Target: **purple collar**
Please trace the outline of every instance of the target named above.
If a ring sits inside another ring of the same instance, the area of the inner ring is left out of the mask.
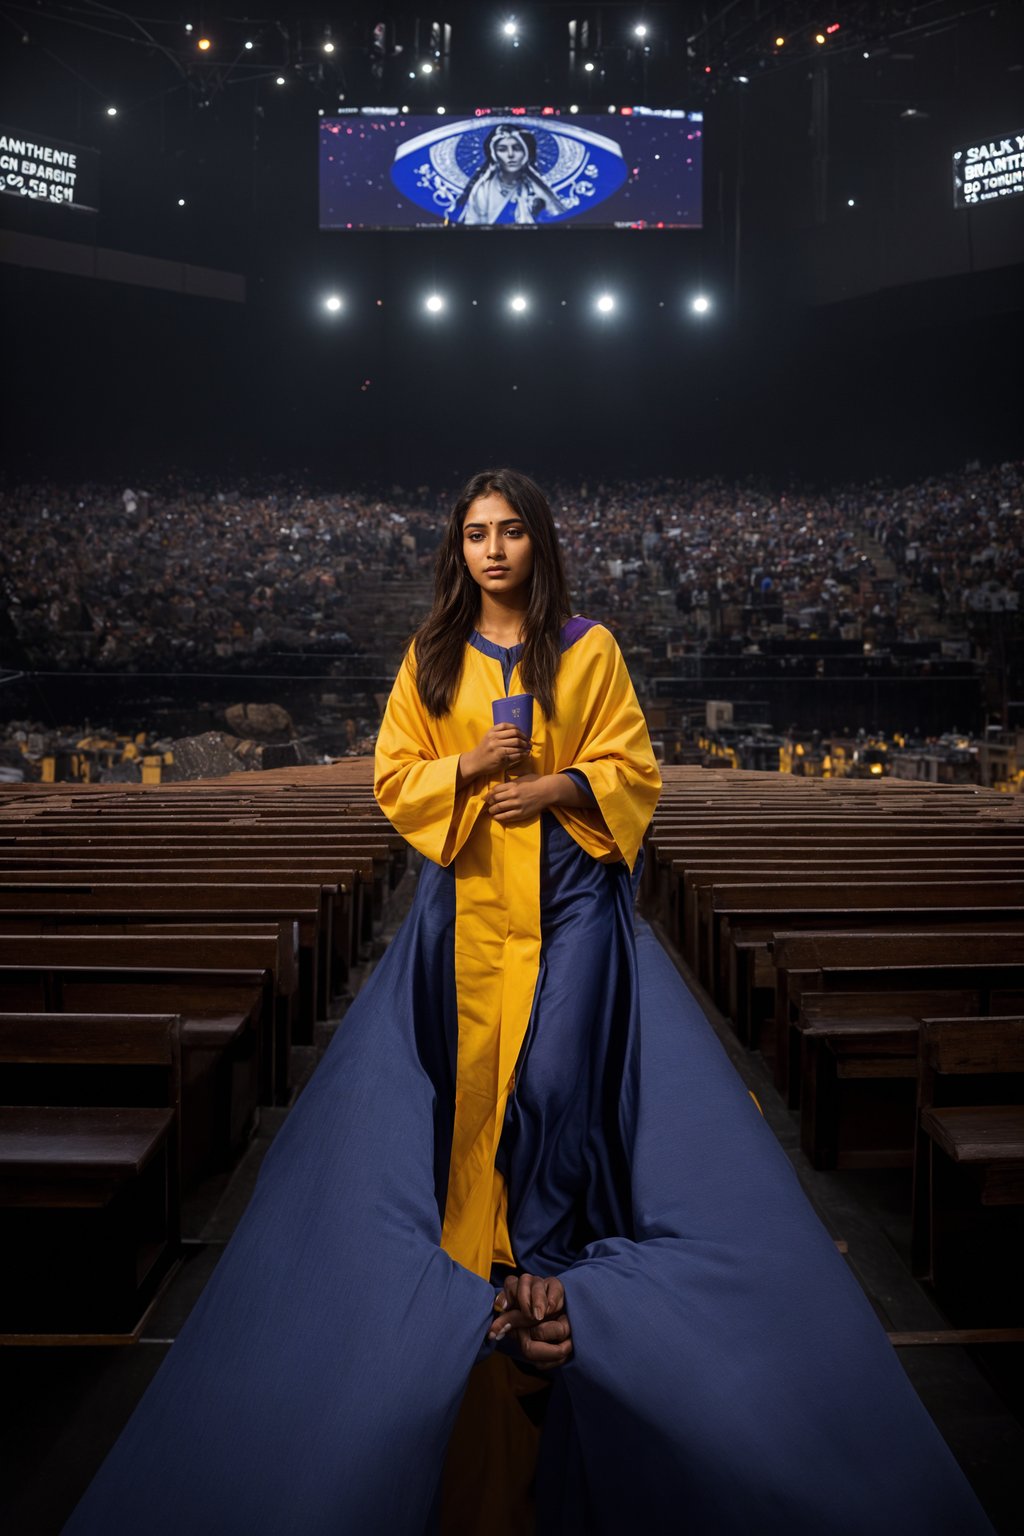
[[[484,654],[501,661],[505,656],[517,656],[523,649],[522,641],[511,647],[503,647],[483,636],[474,627],[469,634],[469,643]],[[561,627],[561,651],[566,651],[591,628],[599,622],[580,615],[575,615]]]

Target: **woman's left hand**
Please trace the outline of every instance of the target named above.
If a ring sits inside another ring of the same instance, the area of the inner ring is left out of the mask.
[[[492,788],[485,800],[487,810],[494,819],[503,825],[516,825],[531,819],[545,809],[549,802],[542,776],[532,773],[527,773]]]

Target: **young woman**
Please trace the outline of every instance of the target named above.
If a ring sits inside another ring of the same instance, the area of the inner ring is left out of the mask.
[[[453,211],[452,221],[469,225],[490,225],[506,223],[535,224],[546,216],[551,217],[566,212],[566,207],[536,168],[537,149],[535,136],[529,130],[507,125],[497,125],[485,138],[483,163],[466,186]]]
[[[247,1213],[158,1375],[67,1528],[68,1535],[319,1536],[455,1536],[604,1536],[612,1533],[811,1536],[981,1536],[992,1528],[919,1402],[866,1299],[803,1195],[793,1171],[670,960],[633,907],[644,833],[662,788],[645,723],[616,640],[602,624],[571,614],[552,515],[539,489],[507,469],[474,477],[454,506],[438,556],[434,607],[411,641],[384,713],[374,767],[379,805],[424,859],[412,906],[268,1153]],[[531,734],[492,722],[492,701],[521,692],[535,699]]]

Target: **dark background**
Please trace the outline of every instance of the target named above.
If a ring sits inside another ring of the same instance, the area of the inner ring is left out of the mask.
[[[429,19],[349,5],[344,13],[275,11],[258,22],[149,6],[145,18],[85,4],[2,7],[0,86],[5,124],[98,148],[102,199],[97,216],[0,198],[0,268],[6,292],[3,377],[4,473],[9,480],[60,478],[148,482],[172,470],[206,480],[286,474],[316,484],[446,485],[491,460],[572,478],[721,473],[826,484],[884,474],[910,478],[964,463],[1020,454],[1024,197],[954,211],[950,159],[956,145],[1024,129],[1021,5],[849,5],[824,49],[812,41],[823,15],[805,5],[521,6],[519,48],[500,36],[501,7],[452,5],[441,14],[452,39],[430,78],[407,75],[432,49]],[[396,103],[417,111],[578,101],[582,111],[621,101],[704,110],[705,226],[701,231],[447,230],[399,233],[320,233],[317,228],[317,117],[340,103]],[[26,235],[217,269],[244,277],[244,304],[40,269]],[[568,50],[569,20],[586,21],[591,76]],[[614,317],[597,319],[591,301],[605,287],[620,297]],[[448,296],[444,316],[426,317],[421,299],[434,288]],[[510,318],[505,301],[518,288],[532,299],[528,316]],[[344,295],[344,312],[328,318],[321,301],[332,290]],[[629,31],[641,13],[651,29],[646,53]],[[702,319],[687,308],[698,290],[714,304]],[[203,26],[215,45],[205,58],[194,47]],[[321,52],[329,28],[337,52]]]

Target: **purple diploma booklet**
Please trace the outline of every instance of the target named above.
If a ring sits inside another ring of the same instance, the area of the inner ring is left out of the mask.
[[[493,724],[510,723],[515,724],[528,739],[532,734],[533,695],[524,693],[496,699],[492,701]]]

